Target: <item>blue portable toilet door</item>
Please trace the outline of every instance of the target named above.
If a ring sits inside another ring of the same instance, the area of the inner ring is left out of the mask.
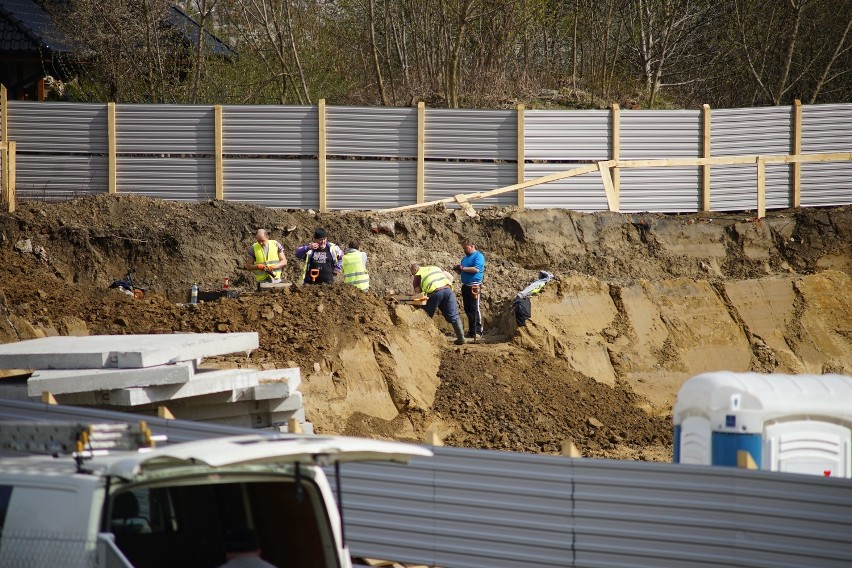
[[[852,429],[844,425],[814,420],[806,420],[778,423],[766,426],[764,440],[765,457],[762,468],[775,471],[847,478],[852,477]]]

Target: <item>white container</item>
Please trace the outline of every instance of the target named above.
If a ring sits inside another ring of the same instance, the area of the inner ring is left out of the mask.
[[[852,477],[852,377],[837,375],[795,375],[719,372],[712,372],[692,377],[682,385],[674,405],[673,418],[675,433],[675,462],[736,466],[740,450],[748,451],[757,468],[766,470],[848,478]]]

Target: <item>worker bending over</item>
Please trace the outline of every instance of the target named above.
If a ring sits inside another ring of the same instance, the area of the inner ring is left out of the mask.
[[[423,266],[415,263],[410,266],[410,271],[413,277],[412,284],[415,293],[423,292],[428,298],[424,309],[431,319],[434,315],[436,310],[440,309],[441,313],[447,322],[451,324],[456,335],[455,345],[461,345],[465,343],[463,327],[459,317],[457,300],[451,286],[451,274],[445,272],[437,266]]]
[[[270,239],[267,230],[261,228],[256,231],[256,243],[249,249],[245,264],[246,269],[253,270],[258,287],[262,283],[280,283],[282,270],[287,263],[283,247],[278,241]]]

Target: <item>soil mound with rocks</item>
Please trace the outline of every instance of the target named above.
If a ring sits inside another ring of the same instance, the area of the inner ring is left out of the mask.
[[[14,214],[0,214],[0,343],[53,335],[258,331],[261,347],[249,355],[206,359],[207,366],[260,368],[301,367],[307,416],[317,432],[421,441],[428,430],[436,431],[450,445],[558,454],[564,440],[572,440],[585,456],[664,461],[671,460],[671,407],[680,384],[693,375],[712,370],[852,374],[852,208],[784,210],[759,220],[744,214],[582,214],[565,210],[484,209],[473,219],[459,210],[434,208],[397,213],[279,210],[228,202],[190,204],[139,197],[105,195],[56,204],[24,202]],[[453,346],[451,330],[439,315],[430,321],[421,309],[395,302],[390,295],[410,290],[410,262],[452,267],[463,254],[458,241],[471,236],[488,259],[482,297],[486,334],[479,343]],[[342,248],[353,238],[369,256],[371,290],[366,293],[340,283],[324,286],[292,286],[255,292],[252,274],[240,268],[258,227],[266,227],[288,252],[285,281],[298,282],[302,267],[292,254],[321,225]],[[518,328],[511,301],[544,270],[556,276],[532,302],[532,318]],[[220,290],[225,277],[239,296],[187,304],[193,282],[210,295]],[[108,286],[129,270],[146,295],[137,300]]]

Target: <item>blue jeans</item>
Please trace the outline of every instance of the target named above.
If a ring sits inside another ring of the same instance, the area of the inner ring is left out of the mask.
[[[452,325],[459,321],[459,317],[457,300],[455,295],[451,288],[447,287],[436,291],[429,295],[428,299],[424,308],[430,318],[434,316],[436,309],[440,309],[441,313],[447,322]]]

